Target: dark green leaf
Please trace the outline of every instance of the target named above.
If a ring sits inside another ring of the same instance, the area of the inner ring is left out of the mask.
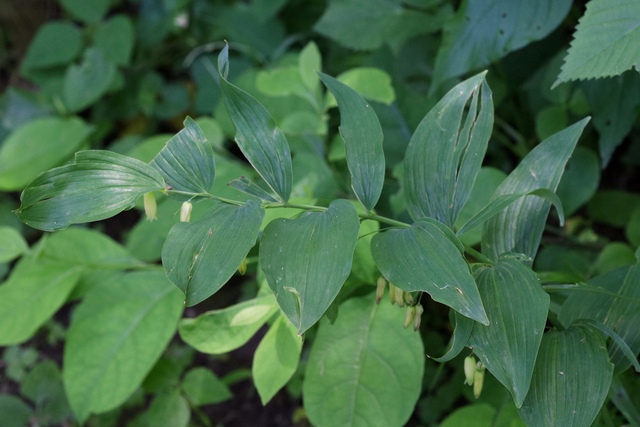
[[[94,127],[87,124],[81,119],[77,117],[67,118],[50,117],[37,119],[29,122],[9,135],[0,148],[0,190],[21,190],[35,177],[40,173],[53,167],[58,166],[68,160],[93,131]]]
[[[371,247],[373,257],[382,274],[394,285],[407,292],[416,291],[428,292],[434,300],[449,306],[463,315],[482,323],[489,324],[476,284],[459,249],[442,230],[439,226],[429,221],[424,220],[413,224],[411,228],[386,231],[373,237]]]
[[[21,195],[22,202],[18,215],[22,221],[35,228],[47,231],[52,231],[65,228],[71,224],[102,220],[134,206],[138,198],[146,193],[164,188],[165,184],[160,174],[150,166],[137,160],[108,151],[93,150],[76,153],[75,162],[43,173],[30,182]]]
[[[94,23],[100,21],[109,9],[109,0],[61,0],[62,5],[66,10],[68,12],[76,18],[87,23]]]
[[[455,320],[454,332],[447,352],[441,357],[433,357],[434,360],[441,363],[449,361],[455,358],[464,348],[467,344],[475,323],[467,317],[461,315],[455,311],[450,311],[450,318],[456,319]]]
[[[243,207],[217,202],[204,218],[197,222],[176,224],[171,230],[163,247],[162,260],[169,278],[185,295],[185,306],[192,306],[204,300],[215,293],[228,281],[238,268],[250,250],[255,244],[264,215],[264,210],[255,199],[251,199]]]
[[[4,346],[20,343],[30,338],[44,322],[48,320],[64,303],[79,279],[82,268],[70,266],[66,264],[43,265],[32,263],[28,268],[16,269],[9,279],[0,288],[0,345]]]
[[[507,252],[522,253],[532,258],[536,255],[551,203],[538,197],[528,196],[513,203],[499,214],[484,223],[482,248],[483,254],[496,261],[500,255]],[[494,194],[493,199],[508,194],[528,192],[543,187],[555,192],[561,179],[565,165],[589,119],[587,118],[548,138],[531,151],[499,187]]]
[[[65,21],[52,21],[44,24],[37,32],[28,49],[22,64],[23,69],[35,69],[67,64],[77,57],[81,50],[82,46],[82,33],[76,26],[69,22]]]
[[[283,133],[278,129],[269,113],[255,98],[228,82],[226,78],[229,66],[228,57],[228,46],[225,46],[218,59],[220,79],[225,107],[236,129],[236,143],[252,165],[284,203],[288,200],[291,192],[292,176],[291,155],[287,141]]]
[[[274,198],[267,192],[247,178],[243,176],[228,183],[229,186],[250,195],[255,196],[267,201],[272,202],[276,202],[278,201]]]
[[[207,312],[194,319],[185,318],[180,321],[179,332],[182,339],[188,344],[201,352],[213,354],[222,354],[236,349],[245,344],[278,309],[272,294],[253,299],[223,309]]]
[[[320,73],[320,78],[337,100],[341,116],[340,134],[345,142],[347,163],[351,176],[353,189],[356,195],[367,211],[373,210],[381,194],[384,180],[385,162],[382,143],[383,135],[380,123],[372,107],[357,92],[330,76]]]
[[[612,378],[613,366],[609,361],[604,340],[600,333],[589,328],[581,327],[572,327],[564,331],[552,331],[544,335],[536,363],[529,393],[518,413],[529,426],[568,426],[589,426],[595,418],[607,395]]]
[[[560,74],[554,86],[570,80],[578,80],[614,76],[634,67],[637,69],[640,63],[640,5],[636,2],[621,2],[614,0],[593,0],[588,3],[584,16],[580,20]]]
[[[13,395],[12,394],[0,394],[0,412],[2,415],[2,419],[0,422],[2,427],[23,427],[29,423],[29,421],[33,414],[32,408],[21,399]]]
[[[129,65],[134,42],[134,31],[132,23],[128,16],[124,15],[117,15],[112,17],[95,31],[94,40],[95,46],[103,52],[106,59],[117,65],[125,66]]]
[[[108,91],[117,71],[115,64],[107,60],[102,52],[96,48],[90,47],[84,52],[82,63],[78,65],[71,65],[65,72],[63,93],[66,108],[72,112],[78,112],[93,104]]]
[[[554,30],[564,19],[571,7],[571,0],[548,0],[533,2],[524,1],[502,0],[488,2],[481,0],[464,0],[454,18],[445,25],[443,41],[436,58],[433,86],[437,86],[446,80],[487,66],[492,62],[536,40],[542,39]]]
[[[213,149],[212,145],[208,142],[199,126],[188,116],[184,122],[185,128],[169,140],[166,145],[157,155],[150,164],[160,172],[168,186],[171,186],[173,190],[191,193],[208,193],[213,185],[216,173]],[[184,195],[176,195],[181,200],[190,200],[194,196]]]
[[[600,167],[597,156],[594,152],[584,147],[578,146],[574,151],[566,166],[565,171],[556,192],[558,196],[561,200],[567,216],[573,215],[578,209],[592,198],[598,187],[600,180]],[[596,120],[594,116],[594,124]]]
[[[490,324],[486,325],[475,324],[467,345],[472,348],[490,372],[510,391],[516,407],[520,407],[528,392],[536,358],[543,334],[549,307],[550,298],[542,289],[535,274],[521,262],[509,257],[502,257],[495,266],[481,269],[476,273],[476,280]]]
[[[227,386],[208,369],[203,367],[197,367],[189,370],[185,375],[182,385],[183,390],[192,402],[198,406],[203,405],[219,403],[234,397]]]
[[[273,324],[260,343],[254,354],[252,369],[253,380],[263,405],[267,404],[271,399],[291,378],[297,369],[302,347],[302,340],[297,334],[296,328],[282,313]]]
[[[626,358],[630,362],[637,372],[640,372],[640,364],[632,351],[623,339],[610,328],[602,323],[592,319],[583,319],[571,324],[574,326],[594,327],[604,334],[612,339],[618,347],[618,350],[623,353]]]
[[[401,427],[408,421],[420,394],[424,367],[424,351],[420,334],[403,328],[404,312],[389,304],[376,305],[371,295],[364,298],[351,298],[341,305],[339,316],[333,326],[326,318],[321,322],[307,365],[303,388],[305,409],[313,426],[360,426]]]
[[[84,422],[90,413],[102,413],[118,407],[138,388],[174,334],[183,308],[183,297],[168,280],[162,270],[130,273],[102,286],[94,288],[76,309],[68,333],[65,347],[63,376],[66,392],[73,411],[80,423]]]
[[[326,212],[309,212],[294,220],[278,219],[269,222],[263,233],[260,246],[260,264],[280,307],[297,329],[299,334],[303,333],[320,319],[337,295],[350,272],[359,229],[359,220],[356,209],[351,202],[339,199],[332,202]]]
[[[434,108],[425,116],[412,137],[405,156],[403,184],[409,212],[415,221],[427,217],[434,218],[451,228],[456,220],[470,194],[484,157],[493,124],[493,105],[490,90],[484,78],[486,73],[481,73],[459,84],[446,94]]]
[[[590,219],[594,221],[609,225],[616,227],[624,227],[629,221],[635,209],[640,208],[640,194],[629,192],[622,190],[601,190],[596,193],[589,202],[587,206]]]

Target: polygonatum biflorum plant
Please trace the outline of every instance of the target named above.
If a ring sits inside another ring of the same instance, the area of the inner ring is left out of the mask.
[[[118,407],[135,391],[171,339],[184,306],[194,306],[215,294],[238,270],[246,268],[246,256],[258,244],[261,287],[254,299],[179,322],[180,337],[195,349],[210,354],[222,354],[245,344],[266,322],[271,326],[255,353],[252,376],[264,404],[296,373],[306,332],[318,324],[304,373],[303,393],[305,409],[311,423],[320,426],[404,426],[421,392],[425,353],[421,336],[406,328],[411,324],[418,330],[423,312],[421,298],[430,298],[449,307],[454,331],[448,352],[436,361],[450,361],[468,346],[474,355],[465,361],[466,381],[481,392],[485,368],[508,390],[521,418],[530,426],[588,426],[594,420],[611,387],[614,371],[640,366],[626,341],[637,343],[634,319],[640,264],[583,286],[568,298],[557,317],[550,309],[550,292],[577,290],[569,286],[543,286],[531,268],[552,203],[563,223],[561,200],[555,194],[565,167],[587,122],[588,117],[547,138],[528,154],[496,190],[490,202],[461,225],[458,220],[478,177],[491,135],[494,117],[492,94],[483,71],[452,88],[421,121],[408,146],[402,170],[402,186],[411,224],[377,214],[375,209],[386,183],[382,128],[370,103],[347,85],[324,73],[306,72],[299,76],[311,99],[321,99],[320,80],[337,102],[353,198],[338,198],[325,205],[290,203],[294,177],[289,143],[268,112],[257,100],[228,81],[228,46],[219,55],[218,66],[224,104],[236,130],[236,144],[261,178],[260,182],[241,177],[228,184],[248,196],[241,202],[210,193],[217,175],[213,148],[196,122],[187,117],[184,128],[148,163],[110,151],[78,151],[74,162],[40,174],[23,189],[18,217],[31,227],[52,232],[77,224],[105,219],[133,207],[142,196],[149,218],[156,217],[155,194],[184,202],[180,218],[168,234],[162,252],[163,272],[130,258],[104,242],[97,253],[78,246],[92,232],[76,228],[52,234],[41,250],[74,251],[101,274],[117,268],[123,270],[111,284],[89,293],[74,313],[65,348],[63,379],[69,402],[78,420]],[[48,277],[53,286],[68,289],[59,298],[61,304],[86,272],[82,266],[25,263],[18,267]],[[44,312],[38,317],[15,314],[14,326],[1,334],[3,343],[21,342],[51,314]],[[358,291],[343,286],[353,270],[372,259],[381,279]],[[459,237],[481,226],[481,252],[461,242]],[[589,297],[600,292],[614,297],[594,318],[588,309],[602,303]],[[190,221],[191,210],[206,200],[210,207],[196,220]],[[406,311],[379,302],[386,295]],[[112,323],[115,333],[101,334],[100,326]],[[607,284],[616,280],[623,284],[609,291]],[[607,351],[605,335],[613,340]]]

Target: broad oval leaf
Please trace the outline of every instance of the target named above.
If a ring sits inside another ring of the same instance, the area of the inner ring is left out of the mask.
[[[47,117],[31,121],[10,134],[0,147],[0,190],[21,190],[35,177],[40,173],[48,169],[64,164],[85,141],[92,132],[94,127],[85,123],[82,119],[75,117],[69,118]]]
[[[44,322],[45,322],[62,306],[80,278],[82,268],[71,266],[67,264],[42,264],[30,263],[28,268],[16,268],[10,278],[0,286],[0,345],[4,346],[18,344],[30,338]]]
[[[551,203],[535,196],[527,196],[518,200],[484,223],[481,252],[496,261],[500,255],[507,252],[520,253],[535,258]],[[501,184],[494,194],[493,199],[509,194],[526,193],[536,189],[545,188],[555,192],[562,176],[566,164],[589,118],[585,119],[548,138],[531,151]]]
[[[130,273],[92,289],[75,311],[67,335],[64,353],[63,380],[71,408],[80,423],[84,422],[90,413],[102,413],[121,405],[140,385],[159,357],[174,333],[183,308],[182,294],[167,280],[162,270]]]
[[[423,119],[411,139],[405,155],[403,183],[409,212],[415,221],[426,217],[433,218],[452,228],[458,216],[470,194],[484,157],[493,125],[493,105],[492,96],[483,72],[464,81],[449,91],[440,101]]]
[[[183,397],[178,388],[173,389],[157,394],[150,405],[147,413],[148,425],[156,427],[187,427],[189,423],[191,415],[191,409],[188,401]]]
[[[519,413],[528,426],[538,427],[559,426],[575,427],[590,426],[598,413],[607,395],[612,380],[613,366],[609,361],[604,338],[599,332],[586,327],[571,327],[564,331],[552,331],[544,335],[538,356],[529,392]]]
[[[283,202],[287,202],[291,194],[292,182],[292,167],[290,150],[285,136],[276,125],[269,113],[259,101],[227,81],[228,65],[228,44],[219,55],[218,61],[220,80],[224,104],[231,119],[236,129],[236,142],[243,153],[252,165]]]
[[[64,65],[72,61],[80,53],[83,43],[81,30],[71,22],[65,21],[53,21],[42,25],[31,42],[22,63],[23,68],[33,69],[51,67],[51,66]]]
[[[121,14],[112,17],[98,28],[95,33],[94,40],[95,46],[101,50],[107,59],[117,65],[125,66],[129,65],[134,43],[134,28],[130,18],[127,15]]]
[[[110,151],[90,150],[76,153],[75,163],[52,169],[39,175],[26,187],[21,196],[21,206],[17,212],[20,219],[32,227],[46,231],[52,231],[65,228],[72,224],[96,221],[108,218],[126,209],[132,208],[140,196],[151,191],[163,189],[165,185],[161,175],[154,169],[145,163]]]
[[[327,318],[322,320],[308,360],[303,387],[303,395],[306,411],[312,424],[321,427],[347,426],[398,427],[405,425],[413,411],[421,390],[424,367],[424,349],[420,335],[410,329],[403,329],[404,311],[389,304],[375,305],[372,293],[368,297],[352,298],[343,303],[340,308],[340,315],[332,326]]]
[[[90,47],[83,54],[82,62],[78,65],[73,64],[67,70],[65,74],[63,92],[66,109],[72,112],[77,112],[82,110],[96,102],[108,91],[111,86],[112,82],[116,76],[117,68],[115,64],[107,60],[102,52],[98,48]]]
[[[383,150],[383,132],[375,112],[366,100],[351,88],[330,76],[320,73],[320,78],[337,100],[341,116],[340,133],[345,143],[347,163],[351,176],[353,189],[358,199],[368,212],[372,210],[377,203],[383,187],[385,168],[385,162]]]
[[[5,263],[14,259],[28,252],[29,250],[28,244],[24,238],[15,228],[7,226],[0,226],[0,263]]]
[[[371,243],[372,255],[381,273],[394,285],[407,292],[422,291],[429,293],[434,300],[449,306],[461,314],[484,324],[488,322],[476,284],[459,249],[452,241],[450,236],[444,233],[440,227],[429,221],[423,220],[413,224],[410,228],[391,230],[375,235]]]
[[[204,300],[219,290],[232,276],[255,244],[264,215],[264,210],[256,200],[250,199],[244,206],[238,206],[217,202],[201,221],[190,223],[177,223],[171,230],[163,247],[162,260],[168,277],[185,295],[185,306],[192,306]]]
[[[267,404],[271,399],[291,378],[298,366],[302,345],[302,340],[297,334],[296,327],[281,313],[260,343],[255,351],[252,368],[252,376],[263,405]]]
[[[156,156],[150,164],[160,172],[167,184],[175,190],[190,193],[208,193],[213,185],[215,178],[215,165],[213,147],[207,140],[203,132],[193,119],[187,117],[184,122],[185,128],[169,140],[166,145]],[[175,195],[171,193],[169,194],[181,200],[190,200],[194,196],[184,195]]]
[[[270,288],[276,296],[277,301],[282,310],[298,330],[299,335],[303,333],[320,319],[337,295],[350,273],[353,255],[357,241],[359,228],[359,220],[356,209],[350,201],[338,199],[332,202],[325,212],[309,212],[296,219],[276,219],[270,222],[264,230],[260,245],[260,264],[265,274]]]
[[[196,367],[189,370],[184,376],[182,383],[182,389],[192,403],[198,406],[222,402],[233,397],[225,382],[216,377],[212,371],[204,367]]]
[[[179,331],[182,340],[200,352],[212,354],[223,354],[238,348],[246,343],[278,309],[274,299],[273,295],[267,295],[231,306],[221,310],[210,311],[203,314],[194,319],[187,318],[180,320]]]
[[[548,312],[550,300],[549,295],[543,291],[535,274],[531,269],[513,258],[502,257],[495,266],[478,270],[476,280],[490,324],[486,325],[475,324],[467,345],[472,348],[490,372],[510,391],[516,407],[520,407],[528,392],[537,354],[543,334]]]

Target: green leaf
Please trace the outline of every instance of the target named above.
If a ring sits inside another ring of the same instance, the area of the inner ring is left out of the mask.
[[[504,252],[522,253],[534,259],[536,254],[550,207],[550,203],[538,197],[527,196],[513,203],[499,214],[485,222],[483,230],[482,253],[495,260]],[[531,151],[497,189],[492,199],[495,199],[506,194],[513,194],[531,191],[535,189],[546,188],[553,192],[557,189],[566,164],[589,118],[585,119],[548,138]]]
[[[182,340],[200,352],[212,354],[223,354],[239,348],[247,342],[278,309],[273,296],[266,295],[231,306],[221,310],[209,311],[195,318],[185,318],[180,321],[179,332]]]
[[[62,5],[68,13],[69,13],[74,17],[87,23],[95,23],[101,20],[108,10],[109,8],[109,0],[61,0]]]
[[[148,414],[148,422],[150,426],[159,427],[187,427],[191,416],[191,410],[189,404],[185,398],[181,396],[180,391],[176,389],[171,391],[159,394],[154,399],[149,407]]]
[[[363,97],[368,100],[389,105],[395,100],[395,91],[392,84],[391,76],[384,71],[380,69],[372,67],[357,67],[344,72],[337,76],[337,80],[355,91]],[[328,96],[325,104],[325,108],[331,107],[337,105],[334,97]]]
[[[236,129],[236,142],[243,153],[252,165],[283,202],[288,201],[291,192],[292,180],[291,154],[287,141],[283,133],[278,129],[269,113],[255,98],[228,82],[226,78],[229,69],[228,54],[228,46],[224,47],[218,59],[219,71],[224,103],[228,113]]]
[[[302,346],[302,339],[298,336],[295,326],[291,324],[285,316],[281,314],[273,324],[260,343],[254,355],[252,370],[253,379],[263,405],[267,404],[271,399],[290,379],[296,371],[300,357]]]
[[[632,351],[623,339],[610,328],[602,323],[592,319],[583,319],[571,325],[576,326],[594,327],[604,334],[606,336],[610,337],[631,364],[635,368],[636,372],[640,372],[640,364]]]
[[[594,152],[584,147],[577,146],[566,165],[565,171],[556,192],[561,200],[567,216],[573,215],[578,209],[592,198],[598,187],[600,180],[600,168],[597,156]]]
[[[636,261],[634,250],[626,244],[621,242],[614,242],[606,245],[600,253],[595,261],[590,270],[596,274],[602,274],[620,267],[630,264],[634,264]]]
[[[66,392],[73,412],[80,423],[84,422],[90,413],[102,413],[118,407],[138,388],[159,357],[175,332],[177,323],[182,313],[183,301],[181,294],[167,279],[162,271],[132,272],[111,282],[93,289],[76,309],[69,328],[65,345],[63,377]]]
[[[461,235],[471,231],[522,197],[530,195],[535,195],[548,201],[556,207],[558,214],[561,226],[564,226],[564,212],[561,201],[555,193],[545,188],[541,188],[525,193],[501,195],[495,198],[486,206],[464,224],[456,234]]]
[[[630,220],[635,209],[640,208],[640,194],[629,192],[622,190],[602,190],[597,192],[589,202],[587,206],[589,217],[594,221],[620,228],[624,227]]]
[[[103,52],[107,60],[117,65],[126,66],[130,63],[134,42],[134,32],[133,25],[129,17],[125,15],[117,15],[112,17],[95,31],[94,40],[95,46]]]
[[[278,201],[274,198],[267,192],[247,178],[243,176],[228,183],[229,186],[250,195],[255,196],[267,201],[272,202],[276,202]]]
[[[625,234],[629,242],[635,247],[640,247],[640,207],[638,205],[632,213],[630,218],[626,226],[625,230]]]
[[[209,369],[202,367],[197,367],[191,369],[186,373],[182,383],[182,388],[192,403],[198,406],[219,403],[225,401],[233,397],[226,384],[216,377]]]
[[[315,42],[311,41],[301,50],[298,60],[299,75],[305,87],[314,93],[319,87],[318,75],[317,73],[322,71],[322,59],[321,54]]]
[[[631,130],[634,122],[638,115],[637,108],[640,104],[640,76],[636,70],[630,70],[619,76],[609,78],[583,82],[581,86],[593,116],[593,123],[600,136],[598,144],[603,169],[607,166],[615,149],[620,145]]]
[[[201,221],[190,223],[179,223],[173,226],[163,247],[162,260],[168,277],[185,295],[185,306],[192,306],[204,300],[219,290],[232,276],[255,244],[264,215],[264,210],[255,199],[251,199],[243,207],[217,202]]]
[[[0,263],[8,262],[28,252],[29,248],[25,239],[15,228],[7,226],[0,226]]]
[[[444,37],[436,58],[432,87],[436,87],[446,80],[484,67],[511,52],[525,46],[533,41],[542,39],[554,30],[565,18],[571,7],[571,0],[545,0],[536,2],[505,0],[488,2],[481,0],[464,0],[454,18],[445,24]]]
[[[424,367],[424,351],[420,334],[403,328],[404,312],[389,304],[375,305],[372,294],[367,297],[351,298],[340,306],[340,314],[333,326],[326,318],[321,323],[309,357],[303,387],[303,396],[306,411],[312,424],[319,426],[350,426],[355,425],[389,427],[401,427],[408,421],[420,394]]]
[[[468,318],[459,314],[458,312],[451,310],[450,313],[450,318],[455,320],[454,332],[447,352],[441,357],[433,357],[434,360],[441,363],[449,361],[455,358],[464,348],[466,346],[473,329],[475,322]]]
[[[29,268],[16,269],[9,279],[0,288],[0,345],[4,346],[16,344],[23,342],[30,338],[38,329],[43,324],[61,307],[80,278],[81,268],[70,266],[66,264],[42,265],[33,263]]]
[[[373,210],[380,196],[384,182],[385,162],[382,143],[383,135],[380,123],[372,107],[357,92],[330,76],[320,73],[322,81],[336,98],[339,106],[341,117],[340,134],[345,142],[347,163],[352,179],[352,187],[356,195],[367,211]]]
[[[184,120],[184,128],[167,142],[165,147],[159,152],[150,164],[160,172],[168,186],[172,186],[173,190],[191,193],[208,193],[212,188],[215,178],[215,165],[213,148],[196,122],[189,117]],[[184,195],[175,195],[181,200],[191,200],[194,196]]]
[[[50,117],[34,119],[10,134],[3,143],[0,149],[0,190],[21,190],[35,177],[40,173],[46,170],[59,165],[68,160],[72,155],[86,140],[95,128],[87,124],[79,117],[65,118]]]
[[[285,67],[268,69],[259,71],[256,76],[255,85],[258,90],[266,95],[273,97],[282,97],[292,95],[296,95],[305,98],[309,92],[301,78],[299,67],[295,65]]]
[[[512,411],[508,411],[509,407],[501,407],[497,410],[487,403],[475,403],[458,409],[445,418],[439,427],[458,427],[462,426],[485,427],[494,427],[498,426],[505,427],[527,427],[520,418],[513,405],[509,405]]]
[[[46,23],[40,27],[30,44],[22,64],[22,69],[38,69],[67,64],[74,60],[80,52],[83,45],[82,34],[79,28],[68,21],[54,21]]]
[[[28,184],[21,196],[22,205],[17,212],[20,219],[32,227],[47,231],[52,231],[66,228],[71,224],[96,221],[108,218],[124,210],[133,207],[139,197],[146,193],[164,188],[165,184],[160,174],[150,166],[137,160],[112,152],[96,150],[77,152],[74,163],[53,169],[39,175]]]
[[[371,243],[372,255],[382,274],[393,284],[406,292],[421,291],[429,293],[434,300],[449,306],[463,315],[482,323],[489,324],[476,284],[459,249],[442,230],[439,226],[430,221],[424,220],[414,223],[411,228],[390,230],[374,236]]]
[[[574,80],[607,77],[619,74],[634,67],[638,68],[640,61],[640,4],[632,1],[622,2],[614,0],[592,0],[587,3],[586,11],[576,27],[574,38],[554,87],[563,82]]]
[[[35,403],[36,409],[36,415],[39,420],[46,421],[60,425],[73,416],[65,394],[62,381],[62,375],[56,362],[50,359],[42,362],[35,366],[27,375],[24,379],[21,385],[20,393]],[[0,409],[0,413],[5,414]]]
[[[264,230],[260,245],[260,265],[281,309],[297,329],[299,334],[303,333],[320,319],[337,295],[350,272],[359,229],[359,220],[356,209],[351,202],[339,199],[333,201],[325,212],[309,212],[296,219],[278,219],[271,221]]]
[[[101,50],[91,47],[84,52],[82,63],[78,65],[72,65],[67,69],[64,79],[63,95],[66,108],[71,112],[77,112],[82,110],[99,100],[109,89],[117,71],[115,64],[107,60]]]
[[[3,415],[0,426],[5,427],[23,427],[29,423],[29,421],[33,414],[32,408],[21,399],[13,395],[12,394],[0,394],[0,413]]]
[[[490,90],[484,78],[486,73],[481,73],[461,83],[448,92],[423,119],[411,139],[405,155],[403,183],[409,212],[415,221],[427,217],[434,218],[451,228],[456,220],[470,194],[484,157],[493,124],[493,105]]]
[[[518,413],[529,426],[589,426],[594,420],[607,396],[613,373],[613,365],[609,362],[604,340],[600,333],[585,327],[572,327],[564,331],[551,331],[544,335],[536,363],[529,393]]]
[[[516,407],[520,407],[528,392],[536,358],[546,323],[550,300],[549,295],[544,292],[532,270],[513,258],[502,257],[495,266],[481,269],[476,273],[476,281],[490,323],[487,325],[475,324],[467,345],[472,348],[489,371],[510,391]]]

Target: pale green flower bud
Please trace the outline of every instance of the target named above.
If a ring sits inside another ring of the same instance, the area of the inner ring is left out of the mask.
[[[464,363],[465,383],[469,385],[473,385],[474,384],[476,369],[476,360],[472,355],[465,358]]]
[[[414,299],[411,293],[409,292],[405,292],[404,295],[404,299],[407,304],[412,305],[413,305],[414,301]]]
[[[473,387],[474,391],[474,395],[476,399],[480,397],[482,391],[485,373],[485,366],[480,362],[478,362],[476,371],[474,375],[474,382]]]
[[[157,205],[153,191],[148,193],[144,194],[143,198],[144,204],[145,213],[148,221],[152,221],[158,219],[157,210]]]
[[[393,284],[389,282],[389,293],[390,301],[392,305],[396,303],[396,289],[397,289]]]
[[[189,202],[184,202],[182,205],[180,213],[180,221],[183,222],[189,222],[192,210],[192,206],[194,206]]]
[[[416,312],[416,307],[414,306],[407,306],[406,311],[404,326],[405,330],[411,323],[412,325]]]
[[[242,275],[244,275],[246,273],[247,267],[247,261],[245,257],[242,262],[238,269],[238,272]]]
[[[396,287],[395,290],[396,296],[395,294],[395,299],[397,304],[400,308],[404,307],[404,291],[401,289]]]
[[[416,310],[416,311],[413,322],[414,326],[414,331],[418,331],[420,327],[421,321],[421,317],[424,312],[424,307],[420,304],[419,304],[415,306]]]
[[[376,296],[376,304],[379,304],[383,296],[387,283],[387,282],[385,278],[381,276],[377,281]]]

